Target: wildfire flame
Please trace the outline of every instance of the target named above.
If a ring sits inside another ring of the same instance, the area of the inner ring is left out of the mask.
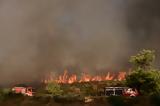
[[[105,81],[116,80],[120,81],[125,80],[126,74],[126,72],[119,72],[118,75],[112,74],[109,72],[107,72],[107,74],[102,76],[98,75],[94,76],[92,76],[86,73],[82,73],[82,74],[79,80],[78,79],[76,74],[73,74],[69,75],[67,70],[65,70],[63,74],[58,76],[58,78],[53,78],[53,76],[51,75],[47,76],[43,81],[45,83],[53,82],[60,83],[66,83],[71,84],[77,82],[81,83],[82,82],[100,81]]]

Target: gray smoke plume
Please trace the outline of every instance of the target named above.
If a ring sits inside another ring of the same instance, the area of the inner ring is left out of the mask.
[[[1,0],[0,3],[0,84],[5,82],[9,83],[14,82],[26,82],[38,80],[46,73],[50,71],[57,73],[68,67],[73,67],[73,68],[72,72],[80,70],[74,67],[83,68],[89,68],[91,72],[95,70],[107,69],[116,70],[127,68],[129,55],[131,55],[141,48],[147,47],[159,50],[158,45],[158,35],[160,31],[158,31],[159,25],[159,4],[158,0],[148,2],[145,0],[131,0],[127,1],[123,0],[56,0]]]
[[[127,24],[129,34],[130,38],[130,40],[129,38],[133,50],[132,51],[134,52],[143,48],[153,49],[156,50],[157,57],[156,60],[157,60],[156,63],[158,66],[160,63],[160,56],[159,58],[160,50],[160,45],[159,47],[160,41],[159,43],[160,35],[160,1],[158,0],[130,0],[128,4],[127,10],[128,10],[126,14]]]

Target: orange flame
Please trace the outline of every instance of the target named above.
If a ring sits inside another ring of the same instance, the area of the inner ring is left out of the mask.
[[[56,79],[52,78],[54,77],[50,75],[51,76],[47,76],[47,78],[44,78],[46,79],[42,81],[45,83],[53,82],[60,83],[66,83],[71,84],[77,82],[81,83],[82,82],[98,81],[105,81],[116,80],[120,81],[125,80],[126,74],[126,72],[119,72],[117,76],[117,78],[115,74],[111,74],[109,71],[106,75],[102,76],[98,75],[94,76],[88,75],[90,74],[82,73],[82,74],[79,80],[77,79],[77,75],[74,74],[70,75],[69,75],[67,70],[65,70],[63,74],[58,76],[58,78]]]

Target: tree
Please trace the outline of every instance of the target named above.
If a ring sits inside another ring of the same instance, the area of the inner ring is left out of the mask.
[[[46,86],[46,90],[51,94],[53,95],[51,96],[54,96],[62,94],[62,91],[60,85],[57,83],[52,82],[48,83],[48,85]]]
[[[138,70],[136,69],[141,69],[145,70],[143,71],[148,70],[152,68],[152,65],[155,59],[155,51],[151,50],[141,50],[143,51],[139,51],[141,52],[139,53],[135,56],[131,56],[130,61],[132,63],[134,67],[134,69]]]
[[[127,85],[131,87],[136,88],[141,94],[146,95],[152,95],[158,93],[159,93],[160,87],[160,72],[158,71],[153,70],[145,72],[141,70],[139,70],[132,72],[128,77],[127,75],[126,81]]]
[[[155,56],[154,51],[148,50],[143,50],[135,56],[131,56],[130,62],[134,65],[133,66],[132,73],[126,77],[126,83],[128,86],[136,88],[141,94],[148,95],[152,95],[156,93],[159,93],[160,89],[160,72],[153,68],[155,67],[151,66],[153,65],[153,60],[154,62]]]

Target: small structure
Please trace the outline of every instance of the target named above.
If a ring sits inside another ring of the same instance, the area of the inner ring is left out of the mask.
[[[105,86],[104,91],[105,96],[127,96],[134,97],[138,96],[138,91],[135,89],[127,87],[106,87]]]
[[[33,92],[34,94],[33,89],[34,88],[23,85],[16,85],[18,86],[14,86],[12,89],[12,93],[13,92],[17,94],[22,94],[28,96],[33,96]]]

